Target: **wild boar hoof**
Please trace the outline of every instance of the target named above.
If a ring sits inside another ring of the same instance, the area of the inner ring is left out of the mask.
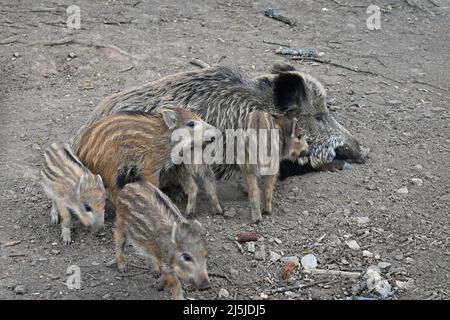
[[[63,229],[61,235],[63,239],[63,243],[66,245],[70,245],[71,241],[71,238],[70,229]]]

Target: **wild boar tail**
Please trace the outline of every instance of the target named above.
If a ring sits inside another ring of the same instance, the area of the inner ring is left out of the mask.
[[[136,163],[130,162],[132,163],[126,163],[121,166],[118,171],[117,176],[116,184],[119,190],[120,189],[121,189],[127,184],[140,181],[143,180],[142,171],[142,169],[140,165]]]

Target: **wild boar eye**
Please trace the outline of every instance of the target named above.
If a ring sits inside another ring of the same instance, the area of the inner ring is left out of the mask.
[[[191,121],[187,123],[186,126],[192,128],[196,127],[195,126],[195,122],[193,121]]]
[[[90,212],[92,211],[92,209],[89,205],[85,204],[84,207],[85,211]]]
[[[189,254],[185,253],[184,253],[181,255],[183,260],[187,262],[191,262],[193,260],[191,256]]]

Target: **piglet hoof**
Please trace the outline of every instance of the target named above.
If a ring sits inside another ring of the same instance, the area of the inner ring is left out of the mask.
[[[59,223],[59,218],[57,214],[56,215],[52,214],[51,217],[51,223],[56,225],[57,224]]]
[[[66,245],[70,245],[71,243],[71,234],[70,229],[64,228],[62,231],[61,235],[63,239],[63,243]]]
[[[156,287],[158,291],[162,291],[165,287],[166,286],[166,282],[164,278],[165,277],[160,276],[156,282]]]
[[[260,224],[258,223],[262,222],[262,217],[260,213],[258,216],[252,216],[252,222],[255,224]]]
[[[271,206],[267,206],[267,207],[263,209],[263,214],[270,215],[272,215],[272,208]]]
[[[128,271],[128,270],[127,266],[125,262],[121,262],[123,263],[117,263],[117,267],[119,271],[119,272],[123,273],[127,273]]]

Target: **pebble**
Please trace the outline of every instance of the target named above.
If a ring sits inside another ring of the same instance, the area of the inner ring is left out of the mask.
[[[392,266],[391,263],[387,262],[380,262],[379,261],[378,266],[380,269],[380,270],[385,271],[389,270],[391,267]]]
[[[227,289],[221,288],[218,293],[218,297],[221,298],[228,298],[230,297],[230,293],[226,290]]]
[[[18,295],[23,295],[27,293],[27,288],[23,285],[17,285],[14,289],[14,293]]]
[[[103,295],[102,298],[105,299],[109,299],[111,296],[112,295],[108,293],[108,294]]]
[[[310,213],[306,210],[303,210],[302,213],[304,216],[308,216],[309,214]]]
[[[261,292],[260,297],[262,300],[267,300],[269,298],[267,294],[266,293],[262,293]]]
[[[374,254],[371,252],[367,250],[363,250],[362,253],[363,257],[367,257],[370,258],[374,257]]]
[[[230,267],[229,272],[232,277],[237,277],[239,275],[239,271],[233,267]]]
[[[409,290],[413,288],[414,286],[414,280],[412,279],[407,280],[409,281],[402,281],[396,280],[395,285],[400,289]]]
[[[398,195],[399,194],[408,194],[409,191],[408,191],[407,187],[403,187],[397,190]]]
[[[32,149],[38,151],[42,150],[40,149],[42,148],[38,145],[40,144],[35,143],[32,145]]]
[[[349,248],[353,250],[360,250],[360,247],[358,243],[354,240],[349,240],[351,241],[347,241],[346,243]]]
[[[274,238],[274,241],[278,244],[282,244],[282,241],[280,239],[276,238]]]
[[[407,264],[411,264],[414,263],[414,259],[409,257],[408,256],[405,260],[405,261]]]
[[[362,225],[366,224],[370,222],[370,218],[366,216],[362,217],[357,217],[356,219],[358,224]]]
[[[68,57],[73,59],[74,58],[78,56],[73,52],[69,52]]]
[[[270,253],[270,260],[271,262],[275,262],[279,260],[281,257],[282,256],[277,253],[272,251]]]
[[[307,270],[317,268],[318,263],[317,262],[317,258],[312,254],[307,254],[301,258],[301,264],[304,270]]]
[[[411,181],[415,186],[419,187],[423,186],[423,180],[419,178],[412,178]]]
[[[266,253],[265,250],[265,245],[261,244],[259,247],[259,249],[255,254],[255,259],[260,260],[265,260]]]
[[[421,171],[419,170],[423,170],[423,166],[419,164],[418,164],[414,166],[415,169]]]
[[[255,252],[255,242],[248,242],[247,244],[247,248],[248,252],[253,253]]]

